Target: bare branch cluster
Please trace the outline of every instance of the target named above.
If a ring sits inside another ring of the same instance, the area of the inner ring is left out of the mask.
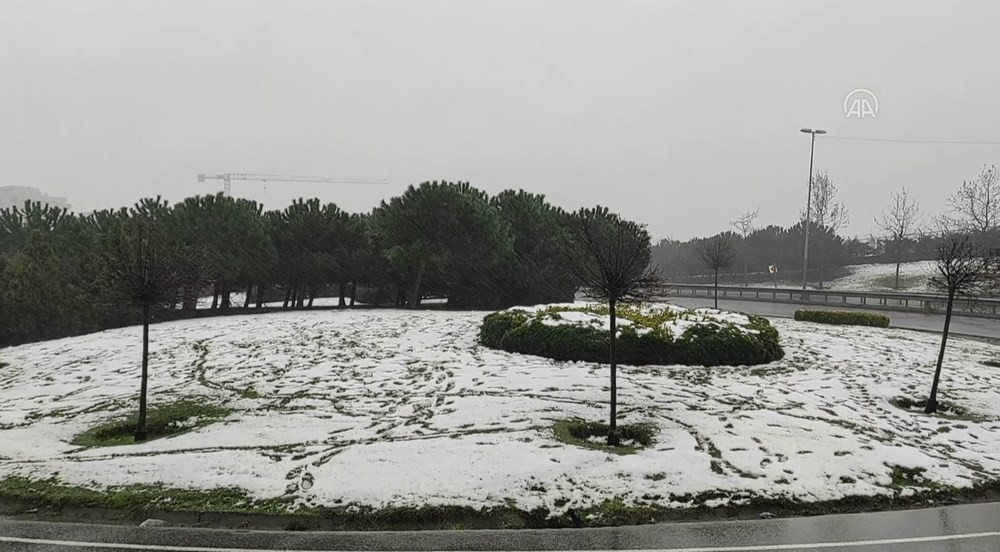
[[[948,219],[948,225],[972,233],[988,233],[1000,228],[1000,174],[995,166],[985,166],[977,178],[971,181],[964,181],[961,187],[949,198],[948,203],[952,211]]]
[[[143,217],[137,217],[122,221],[109,236],[109,243],[105,253],[105,260],[112,289],[123,299],[136,305],[150,308],[171,307],[181,286],[199,280],[197,255],[185,255],[178,246],[168,240],[159,222]]]
[[[812,183],[811,212],[811,222],[819,227],[828,229],[835,234],[849,224],[849,213],[845,205],[837,200],[839,190],[827,173],[818,171]]]
[[[755,229],[755,221],[759,213],[759,207],[752,211],[749,211],[741,215],[730,223],[739,233],[741,237],[745,240],[752,234]]]
[[[898,243],[914,232],[916,226],[921,217],[921,212],[919,207],[909,195],[907,188],[903,187],[901,191],[891,194],[887,210],[883,210],[879,218],[875,220],[875,225],[887,234]]]
[[[983,235],[978,235],[959,230],[947,232],[938,248],[934,271],[929,281],[932,288],[951,297],[975,297],[989,294],[996,289],[1000,275],[1000,259],[995,241]]]
[[[604,208],[582,209],[577,213],[572,228],[577,244],[567,255],[567,267],[578,280],[589,294],[597,298],[616,301],[639,301],[646,300],[656,295],[662,284],[662,278],[658,270],[650,267],[651,253],[650,237],[644,225],[623,219]]]
[[[735,255],[731,243],[723,236],[717,236],[704,240],[698,245],[697,250],[700,257],[706,268],[716,271],[723,269],[732,264]]]

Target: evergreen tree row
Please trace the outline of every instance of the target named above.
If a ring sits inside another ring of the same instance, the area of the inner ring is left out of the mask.
[[[287,308],[309,308],[317,297],[335,297],[342,307],[356,303],[417,307],[425,297],[446,297],[451,308],[500,308],[518,304],[571,301],[578,285],[562,266],[570,248],[575,247],[571,232],[575,215],[546,203],[544,196],[509,190],[492,197],[466,183],[428,182],[410,188],[365,214],[349,214],[331,203],[299,199],[281,211],[265,211],[259,203],[218,194],[188,198],[172,206],[159,198],[142,200],[133,207],[81,215],[35,203],[0,211],[0,346],[79,334],[141,322],[141,314],[120,295],[122,272],[131,270],[122,240],[139,235],[136,245],[147,249],[134,257],[141,260],[154,251],[171,252],[180,266],[176,287],[156,310],[171,310],[174,317],[194,312],[199,302],[211,301],[211,310],[258,308],[275,303]],[[119,254],[117,274],[109,269],[116,250]],[[132,276],[147,279],[140,266]]]

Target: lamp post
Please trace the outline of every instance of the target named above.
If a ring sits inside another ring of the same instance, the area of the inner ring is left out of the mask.
[[[817,134],[821,135],[826,134],[825,130],[818,129],[802,128],[799,132],[811,134],[811,140],[808,187],[807,202],[807,210],[804,231],[804,245],[803,262],[802,285],[804,291],[807,287],[808,254],[809,248],[809,233],[811,217],[811,194],[813,179],[813,167],[815,138]]]

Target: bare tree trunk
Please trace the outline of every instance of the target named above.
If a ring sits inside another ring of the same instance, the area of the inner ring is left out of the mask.
[[[264,286],[259,284],[257,285],[256,308],[260,309],[263,305],[264,291]]]
[[[219,294],[219,286],[216,282],[213,286],[213,298],[211,308],[211,310],[215,310],[218,308]]]
[[[198,294],[194,285],[189,284],[184,286],[183,292],[182,309],[186,311],[191,311],[196,310],[198,298]]]
[[[616,357],[616,298],[609,298],[609,305],[610,329],[610,348],[609,353],[611,384],[610,415],[608,442],[608,446],[619,446],[620,440],[617,429],[617,379],[616,374],[617,370]]]
[[[290,300],[291,300],[292,288],[291,286],[290,286],[286,288],[286,290],[285,295],[282,307],[283,309],[288,308]]]
[[[353,308],[355,305],[355,300],[356,296],[357,286],[356,282],[351,282],[350,286],[349,301],[349,308]]]
[[[317,286],[311,286],[309,289],[308,307],[311,308],[313,307],[315,296],[316,298],[317,290]]]
[[[148,347],[149,341],[150,305],[146,304],[143,307],[143,333],[141,383],[140,391],[138,420],[134,440],[137,442],[145,441],[147,437],[146,423],[147,413],[148,366],[148,361],[149,351]]]
[[[421,262],[410,291],[407,307],[413,309],[418,306],[420,297],[420,287],[426,264],[425,262]]]
[[[900,265],[899,258],[897,255],[897,259],[895,275],[895,289],[898,290],[900,289]]]
[[[346,307],[347,303],[346,302],[346,282],[342,281],[338,283],[339,290],[339,298],[338,307],[342,308]]]
[[[231,305],[231,293],[230,286],[229,282],[225,282],[220,286],[221,296],[221,310],[228,310]]]
[[[247,287],[245,299],[243,306],[244,309],[248,309],[251,303],[253,288],[254,286],[251,284]]]
[[[941,344],[931,391],[930,396],[925,407],[925,413],[930,414],[936,412],[938,408],[937,394],[945,351],[949,332],[955,292],[951,289],[949,293]]]
[[[714,272],[714,308],[718,310],[718,285],[719,281],[718,277],[719,273],[719,269],[717,267]]]

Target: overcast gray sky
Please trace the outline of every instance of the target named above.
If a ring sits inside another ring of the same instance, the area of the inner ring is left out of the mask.
[[[386,179],[390,186],[234,183],[234,194],[257,199],[276,209],[298,196],[319,197],[353,211],[365,211],[409,184],[434,179],[465,180],[491,193],[522,187],[569,209],[601,203],[648,226],[655,237],[684,238],[721,231],[740,212],[760,205],[760,223],[790,224],[805,201],[809,146],[800,126],[825,128],[834,136],[927,140],[1000,140],[1000,3],[991,0],[946,2],[890,1],[469,1],[77,1],[1,0],[0,5],[0,184],[25,184],[68,198],[81,211],[127,204],[159,193],[171,200],[219,190],[219,182],[196,183],[198,172],[261,172]],[[1000,145],[933,145],[824,140],[817,142],[816,168],[830,173],[852,215],[848,233],[866,235],[891,192],[906,184],[928,212],[939,212],[948,193],[987,164],[1000,163]],[[876,119],[846,118],[843,97],[854,88],[872,89],[880,103]]]

